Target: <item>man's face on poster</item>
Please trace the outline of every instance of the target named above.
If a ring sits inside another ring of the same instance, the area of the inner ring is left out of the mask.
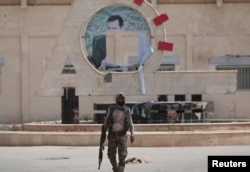
[[[113,20],[115,21],[108,21],[107,24],[107,32],[109,32],[112,31],[110,32],[115,31],[122,31],[122,27],[120,27],[119,22],[118,20]]]

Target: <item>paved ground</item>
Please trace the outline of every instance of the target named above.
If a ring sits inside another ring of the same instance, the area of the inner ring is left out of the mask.
[[[43,146],[38,146],[34,147],[0,147],[0,171],[3,172],[111,172],[112,170],[106,155],[106,148],[104,151],[104,156],[101,168],[102,169],[98,170],[98,147],[75,147]],[[128,158],[135,157],[140,158],[146,156],[150,156],[154,159],[151,163],[143,164],[128,164],[125,171],[136,172],[144,171],[145,172],[207,172],[207,155],[250,155],[250,145],[248,146],[224,146],[216,147],[218,146],[208,147],[177,147],[143,148],[129,147],[129,154]]]

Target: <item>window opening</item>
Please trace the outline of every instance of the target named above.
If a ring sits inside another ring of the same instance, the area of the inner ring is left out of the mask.
[[[160,65],[157,69],[157,71],[175,71],[175,65],[173,64],[160,64]]]
[[[192,95],[191,96],[191,100],[194,101],[202,101],[202,95],[200,94],[194,94]]]
[[[175,95],[175,101],[185,101],[185,95]]]
[[[167,95],[158,95],[158,100],[159,102],[164,101],[168,101],[168,99]]]
[[[62,71],[62,74],[76,74],[76,70],[75,70],[74,66],[69,57],[68,57],[65,63],[64,67]]]
[[[216,69],[219,70],[237,70],[237,90],[249,90],[250,88],[250,65],[220,65],[221,66],[216,66]]]

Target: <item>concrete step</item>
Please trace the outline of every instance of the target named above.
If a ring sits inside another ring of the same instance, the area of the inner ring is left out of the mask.
[[[221,130],[219,131],[168,131],[146,132],[135,132],[135,142],[132,144],[128,143],[129,146],[138,147],[160,147],[183,146],[213,146],[236,145],[250,145],[250,130]],[[57,146],[99,146],[100,140],[100,132],[45,132],[9,131],[0,131],[0,146],[42,146],[46,145]],[[107,146],[107,139],[105,143]]]
[[[135,124],[136,141],[132,144],[128,143],[129,146],[140,147],[158,147],[181,146],[199,146],[232,145],[250,145],[250,122],[228,122],[226,123],[191,123],[169,124]],[[99,146],[101,130],[101,124],[45,124],[29,123],[23,125],[24,131],[0,131],[0,146],[39,146],[44,145],[67,146]]]
[[[135,131],[210,131],[231,130],[250,130],[250,122],[228,122],[226,123],[188,123],[158,124],[135,124]],[[48,131],[69,132],[77,132],[81,131],[88,132],[95,132],[101,131],[101,124],[47,124],[29,123],[25,123],[23,127],[24,131]]]

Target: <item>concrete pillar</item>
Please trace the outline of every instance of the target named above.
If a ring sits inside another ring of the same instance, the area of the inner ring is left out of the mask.
[[[21,86],[20,90],[21,92],[21,113],[21,122],[23,122],[28,121],[30,116],[29,107],[29,68],[29,59],[28,54],[29,50],[28,45],[29,39],[27,35],[26,34],[22,34],[21,37],[21,50],[20,59],[21,57],[20,64],[21,74],[20,78]]]
[[[185,70],[193,70],[194,59],[192,58],[194,58],[194,54],[193,50],[194,48],[193,41],[194,39],[193,34],[189,33],[187,34],[186,35],[186,50],[185,54],[186,56],[185,60],[186,58],[185,65]]]

